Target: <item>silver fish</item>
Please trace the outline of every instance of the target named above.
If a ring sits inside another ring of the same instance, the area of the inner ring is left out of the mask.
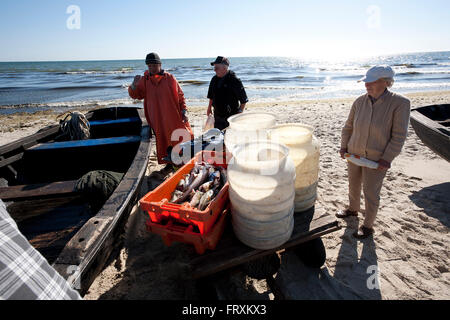
[[[185,190],[183,191],[186,191],[189,186],[195,178],[195,174],[193,173],[192,172],[189,176],[188,174],[185,180]]]
[[[196,191],[194,190],[192,190],[189,195],[187,199],[187,201],[191,201],[194,196]]]
[[[176,202],[183,194],[183,192],[178,190],[176,190],[172,193],[172,197],[170,201],[172,203],[176,203]]]
[[[186,182],[185,178],[186,180],[185,176],[184,178],[180,180],[176,188],[176,190],[182,191],[183,192],[186,188]]]
[[[200,191],[205,192],[209,191],[212,187],[213,185],[213,181],[209,181],[205,183],[200,186],[199,189]]]
[[[205,167],[203,167],[196,178],[195,179],[189,186],[185,192],[183,194],[178,200],[176,203],[181,203],[186,200],[191,192],[197,188],[204,182],[207,177],[207,171]]]
[[[190,206],[195,208],[198,204],[199,204],[200,200],[204,194],[203,192],[199,191],[197,191],[192,198],[192,200],[190,202]]]
[[[193,169],[192,169],[191,173],[199,173],[202,167],[203,167],[203,163],[198,163],[196,162]]]
[[[199,203],[198,208],[201,211],[205,210],[208,205],[211,201],[215,190],[211,189],[202,196]]]

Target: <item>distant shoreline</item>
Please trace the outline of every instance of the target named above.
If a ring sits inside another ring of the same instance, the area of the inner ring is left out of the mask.
[[[33,111],[31,106],[27,111],[3,112],[1,111],[14,108],[14,106],[0,106],[0,117],[28,115],[29,116],[35,115],[39,117],[47,115],[59,114],[70,111],[77,110],[82,111],[106,107],[117,106],[139,106],[143,103],[139,101],[131,104],[113,104],[109,105],[95,104],[95,103],[86,105],[56,106],[55,109],[50,109],[53,107],[45,107],[45,104],[42,104],[40,109],[34,110]],[[284,105],[316,103],[316,102],[333,104],[334,103],[345,103],[356,99],[359,95],[350,95],[346,97],[330,98],[304,99],[286,100],[251,101],[246,105],[250,108],[256,108],[260,107]],[[421,96],[428,97],[439,95],[450,95],[450,90],[443,90],[441,91],[419,91],[407,93],[399,93],[409,98]],[[191,102],[187,99],[188,112],[200,112],[207,107],[207,98],[203,102]],[[392,91],[397,93],[394,85]],[[414,108],[414,104],[410,107]]]

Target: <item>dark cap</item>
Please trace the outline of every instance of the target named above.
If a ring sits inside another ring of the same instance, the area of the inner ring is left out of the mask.
[[[146,62],[147,66],[149,64],[161,64],[161,61],[159,55],[156,53],[151,53],[146,56],[145,64]]]
[[[214,62],[211,62],[211,66],[213,66],[215,64],[223,64],[229,66],[229,61],[226,57],[218,56]]]

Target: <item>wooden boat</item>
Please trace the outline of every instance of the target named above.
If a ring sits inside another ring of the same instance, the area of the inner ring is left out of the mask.
[[[417,135],[423,143],[436,153],[448,161],[450,161],[450,104],[443,104],[441,105],[433,105],[412,109],[411,114],[410,121]]]
[[[151,148],[150,139],[151,135],[142,108],[112,107],[90,111],[85,115],[90,123],[90,139],[75,141],[55,141],[61,132],[58,125],[45,128],[32,135],[0,147],[0,198],[6,203],[8,211],[18,224],[19,229],[30,242],[74,288],[84,294],[103,267],[114,248],[120,245],[120,237],[131,210],[135,205],[147,166]],[[93,209],[83,193],[75,191],[76,181],[85,174],[94,170],[105,170],[124,173],[122,180],[100,209]]]

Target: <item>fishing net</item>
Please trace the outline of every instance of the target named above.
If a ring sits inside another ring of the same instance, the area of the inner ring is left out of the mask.
[[[124,175],[123,173],[101,170],[95,170],[97,171],[92,171],[86,174],[81,178],[77,182],[75,189],[83,193],[86,197],[90,203],[94,210],[99,210],[114,191],[119,184],[122,179]]]
[[[90,126],[89,122],[86,118],[85,115],[77,111],[65,113],[57,117],[57,118],[61,117],[65,115],[64,119],[60,120],[60,131],[61,133],[58,139],[64,138],[72,140],[86,140],[90,138]]]

